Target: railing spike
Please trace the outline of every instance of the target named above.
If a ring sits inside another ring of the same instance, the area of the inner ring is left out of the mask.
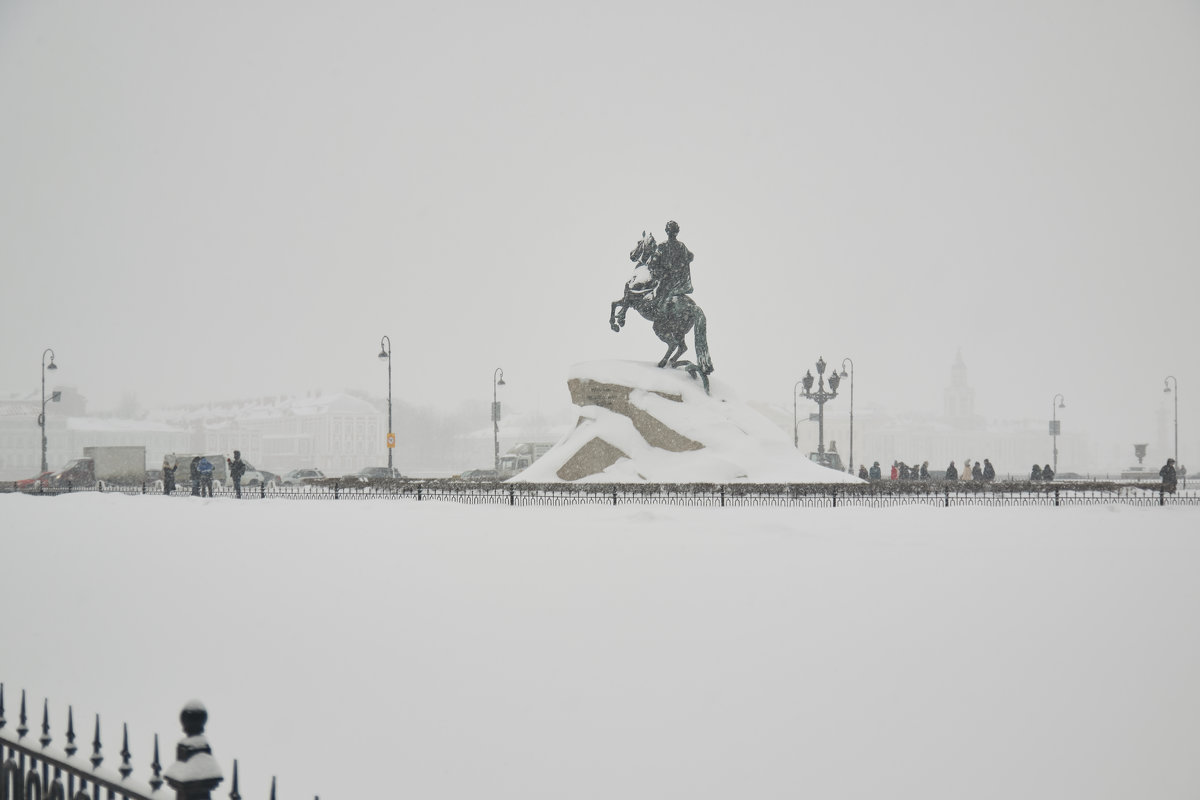
[[[270,800],[276,800],[276,777],[273,775],[272,780],[270,796]]]
[[[239,792],[238,763],[236,758],[233,763],[233,767],[231,791],[229,796],[231,800],[241,800],[241,796]]]
[[[103,756],[101,752],[100,727],[99,715],[96,713],[95,722],[95,730],[93,743],[93,753],[90,760],[94,768],[98,768],[103,760]]]
[[[66,736],[67,744],[64,749],[68,756],[73,756],[78,748],[74,743],[76,736],[73,727],[73,707],[69,706],[68,713],[68,726]]]
[[[22,690],[21,704],[19,718],[19,724],[17,729],[18,739],[23,738],[28,731],[27,722],[25,696],[25,689]]]
[[[48,710],[48,699],[44,699],[42,730],[42,736],[38,739],[44,749],[52,740],[52,739],[49,733]]]
[[[161,765],[159,755],[158,735],[154,734],[154,754],[151,766],[153,771],[153,777],[149,780],[149,784],[155,792],[158,790],[164,782],[161,776]]]
[[[131,754],[128,747],[128,736],[127,723],[123,723],[123,745],[120,754],[122,757],[122,763],[118,770],[122,777],[126,778],[132,773],[133,769],[130,760]]]
[[[4,712],[3,691],[4,684],[0,681],[0,730],[4,727],[6,723],[4,716]]]

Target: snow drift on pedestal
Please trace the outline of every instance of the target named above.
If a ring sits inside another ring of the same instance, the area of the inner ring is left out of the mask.
[[[711,394],[706,394],[701,383],[682,369],[662,369],[649,362],[597,361],[573,365],[568,376],[568,388],[581,413],[576,427],[549,452],[512,480],[526,482],[586,481],[591,482],[683,482],[690,483],[775,482],[815,483],[858,482],[857,478],[815,464],[796,450],[787,435],[763,416],[737,400],[719,380],[711,381]]]

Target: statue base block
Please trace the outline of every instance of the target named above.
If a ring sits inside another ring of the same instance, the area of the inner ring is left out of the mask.
[[[790,437],[766,418],[738,400],[715,379],[706,393],[703,383],[683,369],[659,368],[650,362],[596,361],[573,365],[568,376],[568,388],[580,414],[576,427],[545,455],[513,480],[527,482],[556,482],[560,481],[684,483],[774,482],[807,483],[860,482],[855,477],[816,465],[795,449]]]

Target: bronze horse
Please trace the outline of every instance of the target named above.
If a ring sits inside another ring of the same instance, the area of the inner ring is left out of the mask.
[[[626,284],[623,297],[611,304],[610,327],[617,333],[625,323],[626,310],[632,308],[652,323],[653,331],[668,347],[666,353],[658,363],[658,367],[679,367],[687,369],[694,377],[698,374],[702,379],[707,392],[709,382],[707,376],[714,371],[707,341],[705,313],[688,295],[673,295],[661,309],[656,294],[662,276],[657,273],[657,247],[653,235],[644,232],[642,237],[630,254],[630,260],[637,263],[633,275]],[[688,349],[684,336],[693,329],[697,364],[680,359]]]

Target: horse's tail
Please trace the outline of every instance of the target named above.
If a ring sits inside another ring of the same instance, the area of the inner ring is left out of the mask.
[[[696,318],[694,330],[694,337],[696,348],[696,355],[697,361],[705,375],[710,374],[715,370],[712,362],[707,340],[707,332],[706,317],[702,309],[696,304]]]

